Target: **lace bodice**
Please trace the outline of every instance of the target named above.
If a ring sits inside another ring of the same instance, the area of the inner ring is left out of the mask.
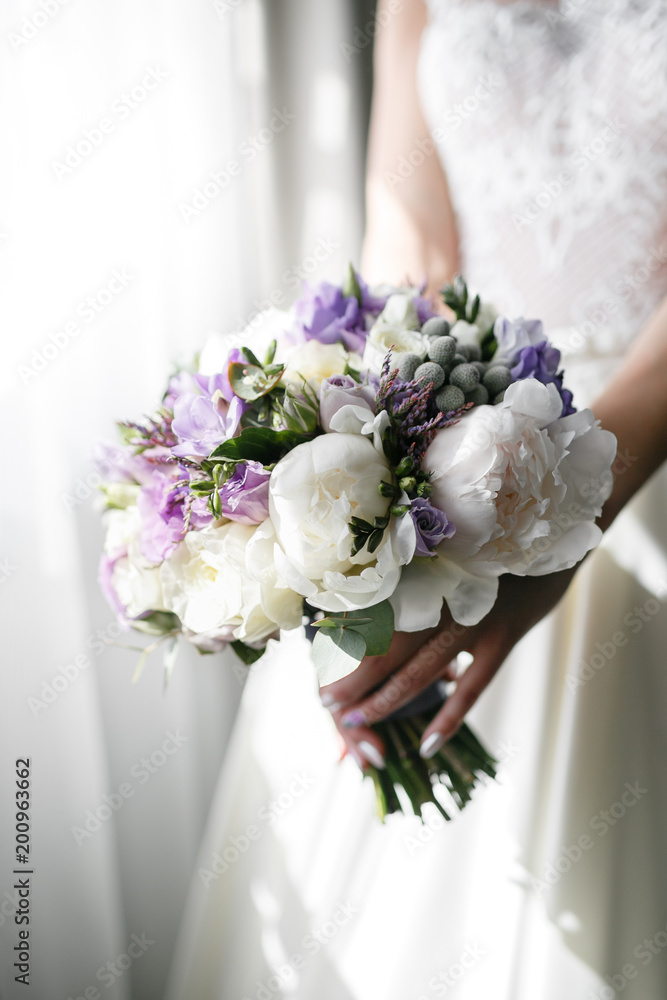
[[[663,0],[515,0],[429,0],[430,22],[423,36],[419,67],[419,89],[424,112],[446,173],[459,228],[463,272],[471,283],[509,313],[542,317],[564,353],[601,362],[616,360],[667,291],[667,2]]]

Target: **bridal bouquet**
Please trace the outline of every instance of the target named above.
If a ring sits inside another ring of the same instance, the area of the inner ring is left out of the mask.
[[[248,665],[262,655],[269,638],[310,621],[317,630],[311,651],[321,684],[330,683],[354,669],[365,655],[386,654],[394,630],[417,631],[438,625],[445,601],[454,620],[464,626],[478,623],[494,605],[501,574],[542,575],[574,566],[602,537],[595,521],[610,490],[616,439],[598,426],[590,410],[576,411],[559,370],[560,353],[549,344],[540,321],[499,317],[458,279],[442,291],[450,319],[436,313],[417,288],[368,287],[352,268],[341,287],[323,283],[306,291],[289,312],[264,313],[258,329],[208,342],[194,370],[180,370],[171,378],[160,406],[148,419],[120,424],[123,445],[105,452],[103,465],[116,471],[103,488],[109,518],[100,580],[109,600],[126,624],[166,640],[169,670],[180,634],[208,653],[230,645]],[[424,761],[418,754],[421,733],[432,716],[414,711],[378,724],[387,748],[386,770],[370,768],[382,816],[402,808],[403,788],[418,815],[424,802],[464,807],[480,774],[494,775],[494,762],[466,725],[432,758]]]

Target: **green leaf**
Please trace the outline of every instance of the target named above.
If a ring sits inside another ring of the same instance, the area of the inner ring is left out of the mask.
[[[276,339],[273,339],[270,344],[267,350],[265,358],[265,365],[270,365],[274,360],[277,348],[277,343]]]
[[[190,491],[198,495],[207,495],[213,491],[216,485],[213,480],[190,481]]]
[[[249,347],[245,346],[240,349],[247,359],[247,361],[253,366],[261,368],[262,367],[261,363],[257,357],[252,351]]]
[[[247,401],[255,401],[267,393],[280,381],[284,369],[282,365],[270,375],[260,365],[246,364],[239,362],[231,362],[228,367],[228,376],[231,387],[236,396]]]
[[[308,435],[286,430],[277,431],[270,428],[246,427],[239,436],[224,442],[215,449],[209,457],[213,460],[229,460],[233,461],[248,460],[260,461],[263,465],[269,465],[277,461],[287,452],[298,444],[311,439],[312,435]]]
[[[377,605],[367,608],[349,612],[347,620],[353,628],[361,634],[366,640],[366,655],[373,656],[387,654],[394,630],[394,614],[390,601],[386,600]],[[366,624],[368,616],[372,616],[371,623]]]
[[[317,671],[318,681],[321,686],[329,684],[351,673],[359,664],[366,653],[366,641],[360,630],[349,628],[324,628],[317,632],[312,645],[312,658]]]
[[[383,537],[383,529],[377,529],[372,532],[368,538],[367,544],[369,553],[374,553],[381,544]]]
[[[171,612],[163,611],[155,611],[146,616],[132,621],[132,627],[140,631],[150,635],[163,635],[181,630],[181,622],[177,615]]]
[[[362,301],[362,293],[356,273],[351,263],[348,263],[347,272],[342,287],[342,294],[346,297],[352,297],[356,298],[360,306]]]
[[[253,649],[240,640],[236,640],[230,643],[232,649],[245,665],[250,666],[264,655],[265,649]]]

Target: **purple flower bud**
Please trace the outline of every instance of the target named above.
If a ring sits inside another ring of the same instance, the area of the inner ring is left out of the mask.
[[[415,556],[431,556],[436,548],[443,540],[451,537],[455,531],[455,527],[447,518],[443,511],[433,506],[430,500],[419,498],[412,501],[410,509],[410,513],[415,524],[417,541],[416,542]]]

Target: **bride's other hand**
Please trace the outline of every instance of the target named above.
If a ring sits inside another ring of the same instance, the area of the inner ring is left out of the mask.
[[[384,752],[382,740],[369,726],[384,719],[413,699],[437,680],[455,681],[454,689],[423,734],[421,752],[423,756],[431,756],[455,733],[467,713],[493,678],[515,644],[556,605],[566,591],[575,569],[542,577],[528,578],[506,575],[501,578],[497,601],[490,613],[476,626],[464,627],[453,621],[445,604],[439,626],[424,632],[395,633],[389,651],[385,656],[365,658],[357,669],[341,680],[321,690],[322,701],[330,710],[347,746],[360,763],[360,757],[378,766]],[[456,656],[465,651],[474,658],[465,671],[456,676]]]

